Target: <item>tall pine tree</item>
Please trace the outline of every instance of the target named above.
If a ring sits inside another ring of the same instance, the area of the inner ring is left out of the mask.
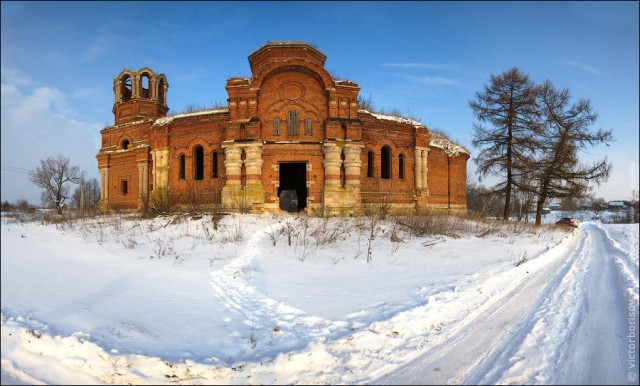
[[[505,197],[503,219],[508,221],[511,209],[511,199],[515,188],[521,187],[524,191],[529,180],[527,175],[530,171],[529,163],[536,149],[536,139],[539,132],[539,113],[536,102],[536,88],[533,82],[517,68],[515,67],[499,75],[491,75],[489,84],[485,85],[482,92],[477,92],[475,100],[470,101],[470,105],[478,121],[489,125],[474,124],[474,132],[473,145],[481,150],[474,159],[478,167],[478,172],[481,176],[498,175],[502,180],[493,188],[493,192],[503,193]]]
[[[581,198],[588,192],[590,182],[601,183],[608,178],[611,170],[611,166],[606,157],[591,164],[582,164],[578,158],[578,151],[588,147],[612,141],[612,130],[601,130],[593,131],[591,127],[597,119],[597,114],[592,111],[590,100],[582,99],[571,105],[571,95],[568,89],[558,91],[549,80],[539,87],[538,102],[542,110],[544,118],[543,123],[544,132],[539,138],[539,150],[532,167],[534,174],[534,186],[538,199],[536,210],[536,225],[541,224],[542,209],[547,199],[554,198]]]

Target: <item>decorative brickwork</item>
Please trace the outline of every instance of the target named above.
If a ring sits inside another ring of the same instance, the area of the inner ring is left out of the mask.
[[[466,163],[469,158],[467,151],[438,134],[431,135],[427,127],[410,119],[373,113],[358,108],[359,87],[355,82],[333,79],[324,68],[325,56],[316,48],[303,42],[275,42],[266,44],[249,56],[251,78],[231,78],[227,80],[228,106],[220,109],[167,116],[167,78],[146,68],[136,71],[124,70],[114,78],[114,125],[101,131],[102,146],[97,157],[101,180],[101,206],[104,211],[141,209],[154,191],[168,193],[172,204],[186,207],[195,203],[207,206],[220,206],[229,211],[275,212],[303,210],[310,213],[325,215],[355,215],[382,203],[397,211],[412,212],[434,209],[466,213]]]

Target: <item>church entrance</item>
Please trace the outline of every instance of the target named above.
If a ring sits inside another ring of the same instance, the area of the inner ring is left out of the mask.
[[[302,162],[288,163],[283,162],[279,164],[279,186],[278,190],[279,204],[280,209],[289,212],[298,212],[304,210],[306,206],[307,195],[306,176],[306,163]]]

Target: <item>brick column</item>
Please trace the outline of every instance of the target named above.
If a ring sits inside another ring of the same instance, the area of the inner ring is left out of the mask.
[[[254,209],[256,209],[256,204],[264,204],[264,190],[262,184],[262,168],[263,162],[262,157],[263,143],[255,143],[244,147],[244,151],[246,156],[244,161],[246,168],[246,181],[244,189],[245,205]]]
[[[156,149],[151,152],[152,156],[153,166],[153,170],[152,170],[154,185],[154,190],[160,188],[168,188],[169,170],[169,148],[162,148]]]
[[[136,72],[131,75],[131,77],[132,99],[137,98],[139,98],[140,95],[141,79],[140,75]]]
[[[421,158],[422,164],[421,170],[422,178],[422,189],[428,192],[428,167],[427,163],[428,155],[428,149],[423,149]]]
[[[138,188],[139,198],[141,199],[148,195],[148,160],[143,160],[138,162],[138,169],[139,173],[138,178],[139,183],[138,184]]]
[[[341,156],[342,149],[334,143],[325,143],[323,146],[323,152],[325,156],[323,161],[325,176],[325,186],[332,187],[340,187],[341,184],[340,179],[340,169],[342,161]]]
[[[262,185],[261,179],[262,171],[262,167],[263,163],[262,156],[263,145],[261,143],[259,144],[247,146],[244,150],[246,155],[245,163],[246,169],[246,185],[253,185],[257,184]]]
[[[100,198],[101,208],[103,211],[108,209],[109,199],[109,167],[103,167],[99,169],[100,175],[100,188],[101,200]]]
[[[238,210],[241,208],[246,206],[246,198],[242,191],[241,180],[241,171],[243,162],[241,158],[242,154],[242,148],[231,141],[221,144],[225,153],[225,161],[226,179],[225,184],[222,189],[221,201],[223,206],[230,210]]]
[[[114,92],[115,102],[116,104],[122,101],[121,82],[120,78],[117,78],[117,80],[114,80]]]
[[[415,188],[416,192],[423,189],[422,168],[422,150],[416,146],[414,149],[414,166]]]
[[[233,144],[229,145],[224,143],[222,146],[225,153],[225,158],[226,182],[225,186],[233,186],[231,185],[240,186],[241,184],[241,175],[242,161],[241,157],[242,153],[242,148],[238,147]]]
[[[360,178],[361,164],[362,164],[360,156],[362,148],[364,148],[363,144],[358,143],[356,144],[346,144],[344,149],[345,157],[344,163],[345,169],[345,176],[346,186],[360,187]]]

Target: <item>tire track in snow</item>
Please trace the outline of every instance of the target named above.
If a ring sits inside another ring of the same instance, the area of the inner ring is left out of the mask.
[[[584,242],[574,254],[566,272],[556,277],[529,312],[525,325],[520,328],[516,338],[509,340],[498,350],[499,354],[491,361],[482,366],[476,374],[486,374],[481,377],[472,377],[466,381],[473,383],[506,384],[514,383],[525,384],[623,384],[627,382],[626,361],[626,285],[619,280],[620,266],[615,257],[611,255],[607,237],[603,229],[593,224],[586,223],[580,227]]]
[[[608,249],[608,253],[614,258],[619,270],[620,279],[626,282],[628,287],[626,292],[630,298],[629,300],[637,303],[639,298],[638,294],[639,280],[639,274],[637,258],[638,251],[637,250],[637,238],[634,240],[628,240],[633,244],[635,241],[635,245],[629,246],[636,249],[635,251],[627,250],[617,241],[613,238],[605,228],[598,224],[599,225],[594,224],[602,234]],[[628,234],[625,231],[625,236],[630,238]],[[635,254],[635,258],[632,258],[632,254]]]
[[[447,339],[393,371],[374,380],[375,384],[442,384],[479,383],[470,374],[485,374],[495,360],[505,342],[513,340],[515,333],[528,319],[527,312],[533,303],[541,297],[540,293],[548,293],[548,287],[560,281],[578,255],[574,252],[566,254],[565,250],[581,250],[585,239],[578,234],[531,262],[538,265],[533,272],[519,278],[515,281],[507,284],[506,288],[485,301],[449,332]]]

